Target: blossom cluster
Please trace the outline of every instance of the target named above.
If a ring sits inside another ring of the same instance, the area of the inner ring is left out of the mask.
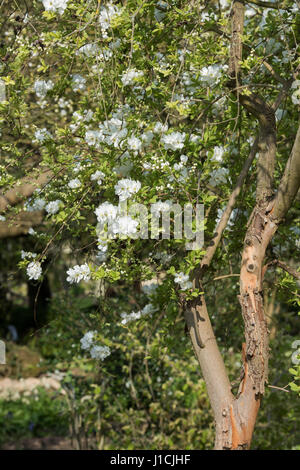
[[[86,87],[86,79],[79,74],[73,74],[72,76],[72,80],[71,84],[73,91],[84,91]]]
[[[43,142],[48,139],[51,139],[52,137],[51,133],[45,128],[40,128],[42,129],[37,129],[35,133],[35,141],[38,142]]]
[[[104,178],[105,178],[105,174],[102,171],[98,170],[96,172],[92,174],[90,178],[92,182],[93,181],[96,181],[98,185],[101,185]]]
[[[58,212],[59,209],[62,202],[61,200],[53,200],[55,201],[50,201],[45,207],[46,212],[51,215],[53,215]]]
[[[185,133],[175,132],[173,132],[169,134],[165,134],[161,137],[161,141],[166,149],[174,150],[174,151],[182,149],[184,147]]]
[[[46,80],[36,80],[34,84],[34,88],[35,92],[39,99],[40,98],[45,98],[46,95],[48,91],[52,89],[54,86],[54,84],[52,80],[44,81]]]
[[[225,183],[226,183],[228,174],[229,174],[229,170],[226,168],[222,167],[211,171],[210,176],[209,184],[214,187],[220,184]]]
[[[107,30],[110,28],[112,19],[117,16],[121,15],[121,9],[117,6],[111,3],[107,3],[106,5],[101,7],[99,18],[99,22],[103,38],[107,38],[108,37]]]
[[[25,210],[26,210],[29,212],[38,211],[43,210],[46,204],[46,201],[42,198],[36,197],[38,198],[32,199],[34,198],[29,198],[26,202],[24,206]]]
[[[132,312],[128,314],[126,312],[122,312],[121,315],[122,320],[121,321],[122,324],[125,325],[130,322],[135,320],[139,320],[141,318],[146,315],[150,315],[156,311],[156,307],[154,307],[152,303],[148,303],[143,309],[136,312]]]
[[[113,117],[109,120],[105,121],[99,125],[99,129],[94,130],[90,129],[86,131],[85,138],[88,145],[93,146],[100,148],[101,143],[105,143],[116,148],[119,148],[121,143],[126,137],[128,132],[126,126],[126,121],[122,120],[117,117]]]
[[[41,263],[36,261],[32,261],[34,262],[30,262],[27,267],[27,274],[30,280],[38,280],[42,273]]]
[[[300,105],[300,80],[296,80],[292,83],[291,88],[296,91],[293,92],[291,97],[293,104],[298,105]]]
[[[174,273],[174,282],[180,285],[181,290],[185,290],[193,288],[192,287],[192,283],[193,282],[189,281],[189,276],[183,273],[184,272]]]
[[[128,215],[122,215],[118,207],[106,201],[100,205],[98,207],[95,211],[96,216],[98,221],[102,229],[105,224],[109,224],[109,230],[111,235],[114,234],[114,235],[118,234],[121,236],[131,236],[137,233],[138,222]]]
[[[141,183],[138,181],[130,179],[125,178],[118,181],[118,182],[115,186],[115,194],[120,197],[119,198],[120,201],[124,201],[126,200],[134,194],[136,194],[141,188]]]
[[[160,213],[166,212],[170,211],[172,204],[172,202],[170,201],[163,201],[159,200],[151,205],[151,214],[156,216],[160,216]]]
[[[81,180],[80,182],[79,178],[73,178],[75,179],[71,179],[68,183],[68,186],[72,189],[78,189],[81,185]]]
[[[133,85],[139,78],[143,76],[143,72],[142,71],[138,71],[134,69],[129,69],[125,72],[124,72],[121,78],[121,80],[124,86]]]
[[[97,331],[89,331],[81,338],[80,342],[81,344],[81,348],[85,350],[89,350],[90,354],[93,359],[103,360],[111,354],[110,348],[107,346],[103,346],[94,344],[94,340],[95,336],[97,333]]]
[[[218,83],[221,77],[222,73],[222,71],[227,69],[226,65],[223,66],[219,64],[213,64],[215,65],[210,65],[202,68],[200,71],[200,79],[209,86]]]
[[[91,277],[91,274],[89,266],[86,263],[82,265],[76,265],[72,268],[70,268],[67,272],[68,275],[67,280],[70,284],[77,283],[78,283],[82,280],[87,281],[89,281]]]
[[[62,15],[67,7],[68,0],[41,0],[46,11],[58,12],[61,16]]]
[[[107,201],[105,201],[98,206],[95,211],[95,214],[99,223],[103,229],[104,224],[109,224],[109,229],[111,234],[123,236],[130,236],[137,233],[138,222],[129,215],[122,213],[121,207],[115,206]],[[124,202],[139,191],[141,187],[141,182],[127,178],[119,180],[115,187],[115,193],[119,198],[120,202]]]
[[[101,263],[102,262],[106,261],[107,257],[108,245],[108,241],[106,240],[102,240],[99,236],[97,244],[98,251],[96,255],[96,260]]]
[[[21,258],[23,259],[27,258],[32,259],[36,258],[37,254],[36,253],[28,252],[27,252],[23,250],[21,250]]]

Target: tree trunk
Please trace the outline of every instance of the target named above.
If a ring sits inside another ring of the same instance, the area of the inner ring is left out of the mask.
[[[216,449],[249,449],[251,444],[252,436],[260,403],[268,376],[268,367],[269,347],[267,322],[264,311],[263,292],[263,263],[266,249],[277,228],[276,224],[270,219],[270,209],[255,208],[245,238],[240,276],[240,301],[245,328],[245,336],[246,342],[243,346],[243,358],[244,376],[241,382],[237,397],[233,400],[228,409],[223,412],[224,419],[222,423],[217,423]]]

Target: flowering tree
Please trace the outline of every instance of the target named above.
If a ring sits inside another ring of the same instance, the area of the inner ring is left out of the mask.
[[[56,250],[78,251],[78,264],[69,267],[65,277],[69,284],[101,279],[105,291],[112,285],[126,286],[133,293],[152,279],[154,286],[145,305],[138,309],[120,313],[118,321],[125,327],[145,316],[150,322],[164,311],[172,325],[172,306],[183,312],[215,416],[217,449],[245,449],[249,447],[268,372],[268,328],[264,313],[263,280],[268,268],[275,263],[299,280],[299,273],[278,258],[294,249],[300,231],[296,227],[296,198],[300,182],[300,130],[298,126],[300,91],[298,46],[299,34],[298,2],[248,1],[144,1],[104,2],[76,0],[34,0],[3,6],[3,59],[1,67],[3,96],[1,104],[2,141],[0,238],[29,234],[39,248],[39,253],[23,252],[20,267],[25,269],[30,280],[39,280],[43,274],[43,262]],[[239,251],[241,255],[239,300],[244,324],[243,366],[238,393],[234,395],[207,311],[204,295],[214,274],[231,276],[240,263]],[[149,240],[151,216],[170,212],[173,203],[180,206],[204,204],[206,246],[187,251],[185,238],[159,236],[159,231]],[[93,358],[103,360],[110,354],[114,343],[96,344],[97,331],[88,331],[80,343]],[[269,255],[265,265],[266,251],[274,236],[274,256]],[[280,250],[288,233],[289,247]]]

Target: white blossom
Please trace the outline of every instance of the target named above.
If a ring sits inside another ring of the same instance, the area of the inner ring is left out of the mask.
[[[110,348],[106,346],[96,345],[94,344],[95,336],[98,332],[94,330],[95,331],[89,331],[82,337],[80,341],[81,345],[81,348],[85,350],[89,350],[90,354],[93,359],[98,359],[103,360],[108,356],[111,354]]]
[[[94,338],[97,332],[95,331],[89,331],[80,339],[81,347],[82,349],[87,350],[91,348],[93,344]]]
[[[50,80],[47,81],[43,80],[36,80],[34,84],[34,87],[36,95],[40,98],[44,98],[49,90],[50,90],[54,87],[54,83]]]
[[[188,160],[188,157],[185,155],[181,155],[180,157],[180,161],[182,164],[186,164]]]
[[[89,266],[86,263],[82,265],[76,265],[68,270],[67,273],[68,274],[67,281],[72,284],[73,283],[79,283],[81,280],[88,281],[90,280],[91,274]]]
[[[99,223],[113,222],[112,221],[117,217],[118,211],[118,207],[106,201],[100,205],[98,207],[95,211],[96,216]]]
[[[129,149],[135,151],[135,152],[139,152],[141,150],[142,146],[142,141],[133,135],[131,137],[127,139],[127,144]]]
[[[72,80],[71,84],[73,91],[84,91],[86,87],[86,79],[79,74],[75,74],[73,75],[72,76]]]
[[[106,261],[107,257],[107,253],[100,250],[99,250],[96,255],[95,257],[95,261],[99,263],[102,263]]]
[[[100,238],[99,237],[97,244],[98,252],[96,256],[96,260],[100,262],[102,262],[106,261],[107,258],[108,242],[107,240],[103,240]]]
[[[200,79],[208,85],[212,85],[218,83],[222,74],[222,69],[226,71],[226,66],[222,66],[219,64],[213,64],[215,65],[210,65],[206,67],[203,67],[200,72]]]
[[[294,89],[295,89],[291,97],[293,104],[298,105],[300,104],[300,80],[296,80],[292,83],[291,88]]]
[[[184,274],[185,273],[181,272],[179,273],[175,273],[174,276],[174,281],[175,283],[179,283],[180,284],[185,282],[189,280],[189,276]]]
[[[43,210],[46,204],[46,202],[45,200],[41,198],[37,198],[33,200],[30,198],[25,204],[24,206],[26,210],[30,212]]]
[[[40,262],[34,261],[30,263],[29,263],[27,267],[27,274],[30,280],[31,279],[38,280],[42,273],[42,270]]]
[[[181,289],[183,290],[187,290],[192,288],[193,286],[192,282],[191,281],[187,281],[181,284]]]
[[[50,11],[57,12],[61,15],[62,15],[67,7],[68,0],[41,0],[46,11]]]
[[[105,141],[105,137],[102,131],[103,130],[88,130],[85,135],[85,140],[89,146],[95,146],[96,148],[100,148],[100,144]]]
[[[151,303],[148,304],[143,308],[141,313],[143,314],[141,315],[150,315],[158,310],[157,307],[156,307]]]
[[[98,170],[96,172],[91,175],[90,179],[93,181],[97,181],[98,185],[101,185],[102,183],[102,181],[105,177],[105,175],[102,171]]]
[[[141,318],[146,315],[150,315],[156,311],[157,311],[157,308],[152,305],[154,304],[148,303],[143,309],[136,312],[132,312],[128,314],[126,312],[122,312],[121,315],[122,320],[121,321],[122,324],[125,325],[130,322],[135,320],[139,320]]]
[[[153,130],[153,132],[158,133],[163,133],[167,132],[168,128],[168,125],[166,124],[162,124],[161,122],[157,122],[154,127]]]
[[[298,105],[300,104],[300,87],[299,89],[295,91],[292,95],[291,99],[292,99],[293,104]]]
[[[115,194],[120,197],[119,198],[121,202],[127,199],[131,196],[139,191],[141,187],[141,183],[138,181],[126,178],[119,180],[118,182],[115,186]]]
[[[76,51],[76,55],[82,54],[87,56],[88,57],[94,56],[98,54],[99,50],[99,46],[96,44],[92,43],[88,43],[79,48],[77,52]]]
[[[154,256],[153,254],[153,258],[159,260],[164,264],[166,264],[170,262],[174,255],[166,253],[167,252],[157,252]]]
[[[50,214],[51,215],[56,214],[54,213],[58,212],[61,202],[60,200],[56,200],[48,203],[45,207],[46,212]]]
[[[100,238],[99,237],[97,244],[97,246],[98,250],[102,252],[106,252],[108,249],[108,242],[107,240],[103,240]]]
[[[213,170],[210,175],[211,176],[209,182],[210,185],[215,186],[222,183],[226,183],[228,172],[229,174],[229,170],[225,168],[218,168],[220,169]]]
[[[103,37],[106,38],[107,36],[107,31],[110,27],[111,21],[114,17],[120,15],[121,13],[121,9],[117,6],[111,3],[109,3],[104,6],[102,6],[100,10],[99,21]]]
[[[174,276],[174,282],[180,284],[181,291],[182,290],[186,290],[192,288],[192,282],[189,281],[189,276],[184,274],[185,273],[181,272],[179,273],[175,273]]]
[[[143,76],[143,71],[138,71],[135,69],[129,69],[125,72],[124,72],[121,78],[121,80],[124,86],[133,85],[139,78]]]
[[[151,204],[151,214],[156,216],[160,216],[160,213],[170,211],[170,210],[172,203],[171,201],[166,201],[164,202],[160,200],[155,203]]]
[[[229,5],[229,0],[219,0],[220,2],[221,9],[224,9],[228,7]]]
[[[80,187],[81,185],[81,181],[77,178],[70,180],[68,184],[68,186],[72,189],[76,189]]]
[[[21,250],[21,257],[22,259],[29,258],[33,259],[36,258],[37,254],[32,252],[27,252],[23,250]]]
[[[160,8],[155,8],[154,11],[154,16],[157,21],[160,22],[163,20],[166,14],[166,10],[167,10],[169,6],[167,2],[160,0],[157,2],[157,6]]]
[[[111,354],[110,348],[107,346],[94,345],[90,350],[91,357],[94,359],[104,360],[107,357]]]
[[[219,146],[215,146],[214,148],[214,152],[212,157],[213,161],[220,162],[222,161],[223,153],[224,155],[225,150],[224,148]]]
[[[147,281],[146,280],[147,284],[142,285],[142,290],[147,296],[151,296],[156,290],[158,286],[158,285],[157,281],[152,280],[151,282]]]
[[[148,131],[144,132],[141,136],[141,139],[144,145],[146,145],[150,144],[153,139],[154,135],[152,131]]]
[[[124,325],[131,321],[140,319],[141,317],[141,311],[137,311],[139,312],[132,312],[128,314],[126,312],[122,312],[121,315],[121,319],[122,317],[121,323]]]
[[[161,141],[164,145],[165,149],[175,150],[182,149],[184,146],[184,142],[186,134],[185,133],[181,133],[176,131],[169,134],[165,134],[161,137]]]
[[[137,231],[138,221],[134,220],[132,217],[128,216],[121,216],[114,220],[114,221],[112,225],[112,230],[114,234],[118,234],[122,236],[130,236],[136,233]]]
[[[52,138],[52,135],[48,132],[46,128],[41,128],[43,129],[37,129],[35,133],[35,137],[36,141],[41,142],[46,141],[44,140],[48,139]]]

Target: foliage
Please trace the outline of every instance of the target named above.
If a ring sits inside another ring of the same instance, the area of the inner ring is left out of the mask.
[[[0,445],[12,441],[16,441],[21,438],[28,437],[40,437],[48,435],[52,433],[55,435],[64,435],[68,429],[68,423],[66,419],[66,414],[67,410],[66,403],[62,400],[48,393],[42,388],[32,395],[20,397],[19,399],[10,401],[0,399],[0,417],[1,421],[0,438]]]
[[[104,448],[207,448],[212,446],[212,421],[204,385],[189,341],[184,331],[183,302],[200,295],[191,283],[193,272],[205,254],[205,246],[193,251],[186,250],[186,238],[175,238],[172,223],[170,240],[160,236],[150,239],[134,238],[142,218],[132,214],[122,221],[121,202],[126,200],[130,211],[137,202],[149,210],[142,220],[150,223],[150,206],[165,210],[167,201],[184,206],[204,204],[205,243],[209,243],[257,134],[257,121],[242,108],[228,88],[228,57],[230,26],[230,2],[131,0],[124,2],[106,2],[77,0],[59,1],[50,9],[48,2],[33,0],[26,2],[2,3],[1,30],[6,31],[0,46],[3,59],[0,68],[6,96],[0,104],[0,121],[2,129],[0,177],[1,193],[6,194],[30,178],[32,191],[16,203],[1,209],[0,229],[9,233],[21,216],[28,219],[17,240],[8,241],[0,253],[1,264],[7,267],[1,278],[0,296],[5,299],[2,307],[6,325],[12,321],[8,309],[36,316],[36,301],[42,281],[49,280],[53,298],[41,307],[44,326],[27,343],[41,351],[48,367],[62,371],[73,432],[80,448],[89,445]],[[246,9],[243,58],[240,70],[248,91],[260,93],[268,103],[281,100],[276,113],[278,136],[275,183],[277,187],[291,149],[299,119],[298,41],[299,14],[296,2],[285,0],[278,10],[250,4]],[[247,223],[255,203],[255,181],[257,165],[255,160],[215,255],[214,262],[203,280],[212,321],[233,382],[241,370],[240,355],[243,325],[238,302],[240,258]],[[275,295],[277,312],[269,322],[275,332],[274,355],[270,377],[278,368],[283,372],[279,384],[292,382],[289,401],[269,390],[265,400],[269,408],[262,414],[255,445],[261,448],[283,447],[275,435],[275,421],[283,423],[282,434],[294,433],[297,408],[291,403],[298,393],[299,370],[293,366],[288,379],[286,372],[291,366],[286,357],[299,330],[295,326],[299,302],[298,285],[291,276],[276,268],[266,274],[266,299]],[[266,262],[279,258],[294,265],[299,253],[299,197],[275,236],[267,253]],[[107,240],[106,231],[99,233],[99,224],[110,222],[112,218],[115,237]],[[27,306],[23,306],[29,281],[36,289]],[[56,404],[44,396],[51,421]],[[42,213],[42,222],[30,224],[30,216]],[[42,184],[36,183],[41,175],[48,172],[49,178]],[[291,436],[283,446],[298,445]],[[292,81],[283,94],[282,82]]]

